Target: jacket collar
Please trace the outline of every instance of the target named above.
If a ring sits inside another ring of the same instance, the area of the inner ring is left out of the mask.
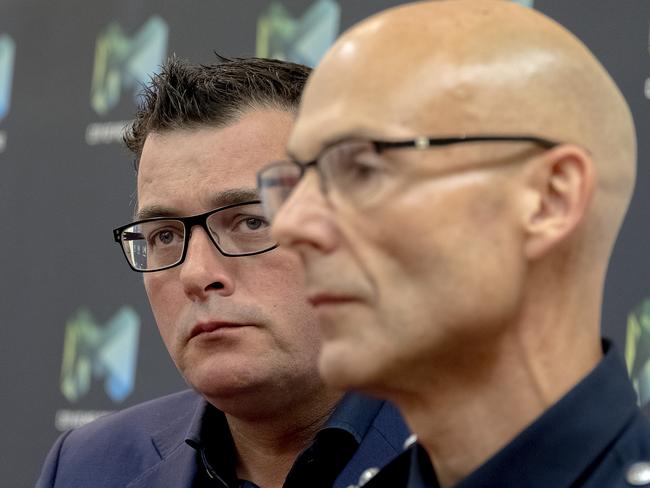
[[[408,436],[409,432],[395,408],[388,403],[354,394],[348,394],[332,415],[322,430],[335,429],[342,429],[353,435],[361,445],[335,483],[335,487],[349,486],[352,481],[356,481],[363,470],[370,466],[382,466],[399,452],[402,440]],[[188,409],[175,420],[152,435],[152,447],[160,457],[160,461],[129,483],[126,488],[190,488],[197,473],[197,469],[204,469],[193,445],[198,446],[201,440],[201,430],[204,420],[212,406],[197,394],[193,409]],[[391,443],[392,438],[397,438],[399,446]]]
[[[197,395],[194,409],[189,409],[172,422],[152,435],[152,446],[157,452],[161,459],[158,463],[148,469],[128,484],[126,488],[167,488],[171,486],[179,488],[187,488],[191,487],[196,474],[197,466],[196,451],[186,444],[185,440],[200,422],[202,416],[208,404],[201,396]]]

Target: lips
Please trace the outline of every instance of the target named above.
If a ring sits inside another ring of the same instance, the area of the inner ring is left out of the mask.
[[[201,334],[210,333],[222,329],[234,329],[248,326],[251,324],[245,324],[228,322],[218,321],[214,321],[210,322],[200,323],[193,327],[190,333],[189,340]]]
[[[352,297],[348,296],[341,295],[329,293],[317,293],[308,295],[308,301],[312,306],[317,307],[331,305],[340,305],[358,301],[358,300]]]

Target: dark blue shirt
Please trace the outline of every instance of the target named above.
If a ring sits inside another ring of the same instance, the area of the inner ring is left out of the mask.
[[[385,402],[349,392],[338,405],[324,426],[320,429],[311,445],[298,456],[287,476],[284,484],[284,488],[331,488],[335,480],[353,456]],[[238,479],[236,473],[237,458],[234,443],[224,414],[206,402],[204,407],[193,420],[186,441],[191,446],[198,451],[202,463],[193,487],[244,488],[259,488],[252,481]]]
[[[650,486],[650,423],[637,407],[637,396],[631,385],[624,365],[610,344],[604,342],[605,356],[593,371],[493,457],[456,485],[456,488],[557,488],[572,487],[595,488],[620,488],[634,486]],[[436,476],[425,450],[416,443],[377,474],[364,488],[439,488]],[[639,468],[647,470],[648,481],[647,485],[637,479],[637,484],[630,484]]]

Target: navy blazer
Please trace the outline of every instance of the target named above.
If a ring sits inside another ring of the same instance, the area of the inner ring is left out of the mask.
[[[80,428],[64,433],[57,441],[48,454],[36,488],[191,488],[197,469],[204,469],[196,451],[185,442],[196,413],[203,410],[205,400],[193,390],[188,390],[147,402],[101,418]],[[409,433],[397,409],[385,401],[355,453],[335,482],[334,488],[344,488],[357,482],[363,471],[369,467],[383,466],[403,450],[403,444]]]

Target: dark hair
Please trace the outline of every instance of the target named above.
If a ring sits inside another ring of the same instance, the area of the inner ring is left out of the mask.
[[[226,58],[217,54],[219,63],[207,65],[195,65],[174,56],[170,57],[162,67],[160,73],[154,75],[150,84],[144,86],[134,122],[126,129],[123,139],[126,145],[135,155],[134,165],[137,171],[145,140],[149,133],[208,126],[222,127],[231,123],[250,109],[271,108],[293,112],[297,110],[303,88],[312,69],[302,65],[278,60],[257,58]]]

